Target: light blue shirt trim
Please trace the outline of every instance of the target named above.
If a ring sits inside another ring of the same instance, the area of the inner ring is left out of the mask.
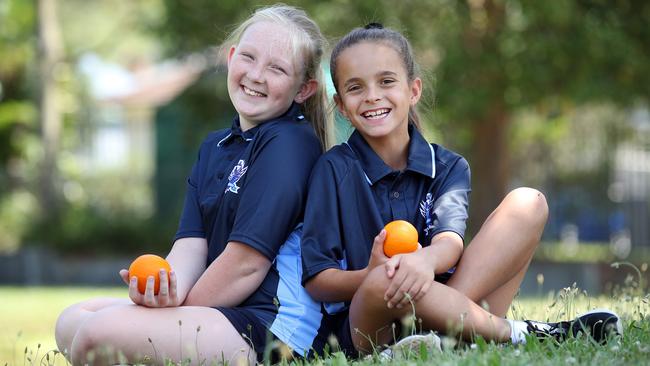
[[[276,268],[279,274],[279,280],[277,292],[277,296],[279,303],[278,313],[270,328],[271,332],[283,342],[300,355],[306,356],[309,352],[318,333],[322,321],[321,303],[313,300],[301,284],[302,272],[301,246],[302,225],[299,225],[290,235],[286,242],[280,248],[279,253],[275,260]]]
[[[435,153],[432,145],[429,143],[428,145],[430,149],[431,153],[431,160],[432,170],[431,177],[434,178],[435,178],[436,171],[435,160]]]

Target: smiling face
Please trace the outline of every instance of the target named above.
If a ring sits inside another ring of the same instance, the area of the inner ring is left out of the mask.
[[[405,67],[402,59],[395,49],[380,42],[362,42],[351,46],[340,53],[337,59],[336,79],[337,93],[335,100],[340,111],[367,140],[404,139],[408,140],[408,118],[409,108],[415,105],[419,99],[421,92],[421,82],[419,78],[409,81]]]
[[[246,130],[266,121],[279,116],[288,110],[293,101],[301,103],[311,95],[310,91],[313,81],[303,84],[302,68],[298,66],[300,60],[294,60],[289,31],[282,25],[270,22],[256,22],[246,29],[237,45],[231,48],[228,57],[228,75],[227,80],[229,96],[239,115],[242,129]]]

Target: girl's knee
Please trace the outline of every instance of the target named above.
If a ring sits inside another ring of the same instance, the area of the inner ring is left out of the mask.
[[[71,343],[70,355],[73,364],[83,364],[98,358],[110,360],[117,362],[114,352],[116,345],[129,335],[110,325],[116,323],[116,319],[105,312],[97,312],[87,317],[79,327]]]
[[[357,292],[366,301],[374,301],[374,303],[385,303],[384,296],[389,284],[389,279],[386,274],[386,270],[384,266],[378,266],[371,270],[362,283]]]
[[[548,217],[548,205],[544,194],[537,189],[525,187],[521,187],[515,189],[508,194],[504,200],[505,203],[508,210],[518,217],[532,220],[534,224],[545,224]]]
[[[59,351],[67,355],[70,352],[71,344],[81,324],[85,318],[87,312],[84,308],[84,302],[75,304],[69,306],[63,310],[57,319],[55,326],[55,340]]]
[[[100,340],[101,336],[101,331],[93,328],[87,322],[79,327],[71,343],[68,358],[73,365],[80,364],[85,364],[89,362],[92,357],[91,355],[102,341]]]

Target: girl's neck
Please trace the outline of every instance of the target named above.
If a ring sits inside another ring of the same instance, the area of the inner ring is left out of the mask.
[[[395,170],[401,171],[405,169],[407,165],[409,142],[410,138],[407,129],[403,132],[405,133],[393,134],[379,138],[366,138],[366,140],[370,146],[375,152],[384,162],[388,166]]]
[[[239,117],[240,127],[243,132],[244,132],[256,126],[244,118],[240,115]]]

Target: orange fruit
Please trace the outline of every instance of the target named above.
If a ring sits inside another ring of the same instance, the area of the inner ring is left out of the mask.
[[[401,220],[396,220],[387,224],[384,228],[386,231],[386,238],[384,244],[384,252],[387,257],[391,257],[396,254],[409,253],[418,249],[418,233],[415,227],[407,221]]]
[[[146,287],[147,279],[149,276],[153,276],[155,280],[154,290],[154,294],[158,294],[160,286],[160,282],[159,273],[162,268],[167,272],[168,282],[169,280],[169,273],[171,270],[170,264],[163,258],[159,256],[151,254],[145,254],[136,258],[131,264],[129,268],[129,278],[137,277],[138,285],[138,289],[140,293],[144,294]]]

